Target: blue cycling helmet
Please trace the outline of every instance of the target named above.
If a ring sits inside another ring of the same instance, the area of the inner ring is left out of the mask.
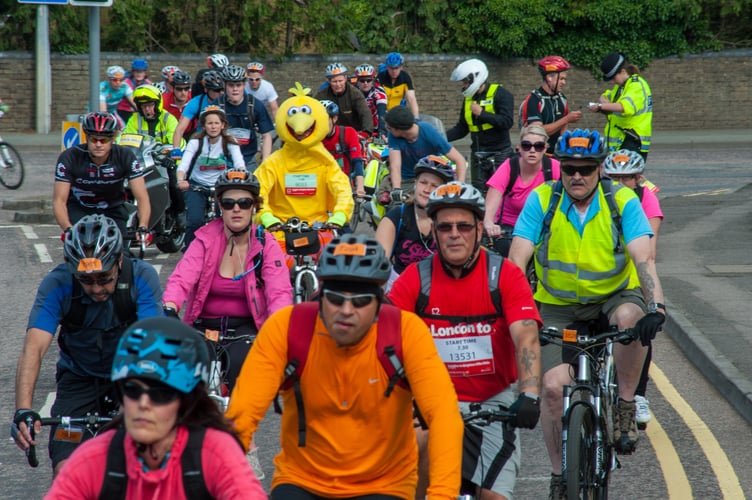
[[[385,64],[389,67],[395,68],[404,65],[404,59],[402,55],[398,52],[392,52],[387,55],[385,60]]]
[[[192,392],[201,382],[208,383],[210,358],[205,341],[199,333],[178,319],[161,316],[137,321],[124,332],[118,344],[113,361],[111,376],[112,382],[133,377],[157,381],[186,394]]]
[[[566,130],[558,140],[555,147],[554,155],[557,159],[562,160],[570,159],[577,160],[592,160],[600,164],[608,154],[604,139],[597,131],[591,131],[588,129],[576,129],[572,131]]]
[[[142,59],[134,59],[131,65],[131,69],[135,71],[146,71],[148,68],[148,64],[146,60]]]
[[[333,101],[329,100],[320,100],[321,104],[325,107],[327,114],[331,117],[338,116],[339,112],[339,108],[337,104]]]

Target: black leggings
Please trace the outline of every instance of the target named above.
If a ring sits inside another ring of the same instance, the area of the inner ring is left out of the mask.
[[[271,493],[271,500],[326,500],[327,497],[316,495],[309,492],[298,486],[287,484],[283,484],[274,488]],[[406,500],[396,496],[379,494],[368,494],[364,495],[347,497],[347,500]]]

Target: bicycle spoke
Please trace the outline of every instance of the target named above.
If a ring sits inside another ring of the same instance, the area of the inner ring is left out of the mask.
[[[4,142],[0,142],[0,183],[7,188],[13,190],[19,188],[23,182],[25,173],[22,158],[16,149],[11,145]]]

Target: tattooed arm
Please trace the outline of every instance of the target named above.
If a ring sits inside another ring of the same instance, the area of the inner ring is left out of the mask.
[[[534,394],[540,394],[541,372],[541,365],[540,346],[538,337],[539,323],[532,319],[514,321],[509,327],[511,336],[515,345],[515,349],[518,373],[518,390],[520,393],[527,392]]]
[[[649,236],[642,236],[633,240],[627,244],[627,249],[636,267],[645,302],[648,303],[653,302],[664,303],[664,297],[662,287],[659,279],[657,273],[654,254],[651,247]]]

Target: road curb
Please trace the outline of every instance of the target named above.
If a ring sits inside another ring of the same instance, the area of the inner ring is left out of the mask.
[[[13,222],[32,224],[56,224],[56,221],[52,213],[40,211],[16,211],[13,218]]]
[[[676,343],[686,356],[715,388],[720,392],[748,423],[752,424],[752,382],[737,369],[700,331],[673,303],[665,300],[669,311],[664,330],[671,339]]]

